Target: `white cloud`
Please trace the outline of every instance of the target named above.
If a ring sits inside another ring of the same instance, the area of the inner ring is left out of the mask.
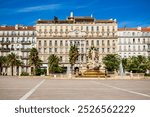
[[[60,9],[62,5],[60,4],[51,4],[49,5],[42,5],[38,6],[28,7],[17,10],[17,12],[31,12],[38,11],[51,10],[55,10]]]
[[[71,5],[67,5],[62,3],[57,3],[59,4],[53,4],[43,5],[33,6],[21,8],[17,8],[11,9],[12,8],[2,9],[0,7],[0,15],[6,14],[4,15],[8,14],[9,16],[9,14],[24,13],[34,12],[43,11],[47,11],[45,10],[49,11],[62,10],[66,10],[70,11],[78,9],[83,9],[88,7],[88,5],[73,5],[75,6]]]

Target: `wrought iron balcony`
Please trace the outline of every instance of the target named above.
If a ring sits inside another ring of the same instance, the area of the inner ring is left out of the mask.
[[[29,41],[21,41],[21,44],[24,45],[30,45],[32,43]]]
[[[12,48],[10,49],[13,51],[16,49]]]
[[[30,58],[27,56],[21,56],[21,59],[24,60],[28,60]]]
[[[24,49],[26,48],[21,48],[21,51],[24,52],[30,52],[30,49],[28,48]]]
[[[21,67],[30,67],[30,65],[29,64],[25,64]]]
[[[147,51],[150,52],[150,48],[148,48]]]
[[[0,41],[1,45],[10,45],[12,43],[9,41]]]
[[[10,48],[0,48],[0,51],[3,52],[10,52]]]

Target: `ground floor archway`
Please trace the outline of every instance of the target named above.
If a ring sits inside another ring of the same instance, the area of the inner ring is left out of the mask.
[[[75,67],[74,70],[74,74],[78,74],[79,72],[79,67]]]

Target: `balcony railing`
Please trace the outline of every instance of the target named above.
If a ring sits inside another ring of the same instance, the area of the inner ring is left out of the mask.
[[[150,48],[148,48],[147,51],[150,52]]]
[[[12,52],[13,51],[16,50],[14,48],[10,48]]]
[[[25,64],[21,67],[30,67],[30,65],[29,64]]]
[[[8,45],[12,43],[9,41],[0,41],[1,45]]]
[[[32,43],[29,41],[21,41],[21,44],[24,45],[30,45]]]
[[[24,60],[28,60],[30,58],[27,56],[21,56],[21,59]]]
[[[28,48],[24,49],[26,48],[21,48],[21,51],[24,52],[30,52],[30,49]]]
[[[10,52],[10,48],[0,48],[0,51],[3,52]]]

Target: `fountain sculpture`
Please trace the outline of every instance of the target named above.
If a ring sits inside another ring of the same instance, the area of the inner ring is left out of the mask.
[[[88,57],[88,61],[86,65],[87,66],[84,66],[80,69],[79,76],[84,77],[105,77],[106,75],[105,70],[103,69],[99,69],[101,68],[101,64],[98,59],[99,57],[97,49],[95,47],[91,47],[90,51],[89,49]]]

